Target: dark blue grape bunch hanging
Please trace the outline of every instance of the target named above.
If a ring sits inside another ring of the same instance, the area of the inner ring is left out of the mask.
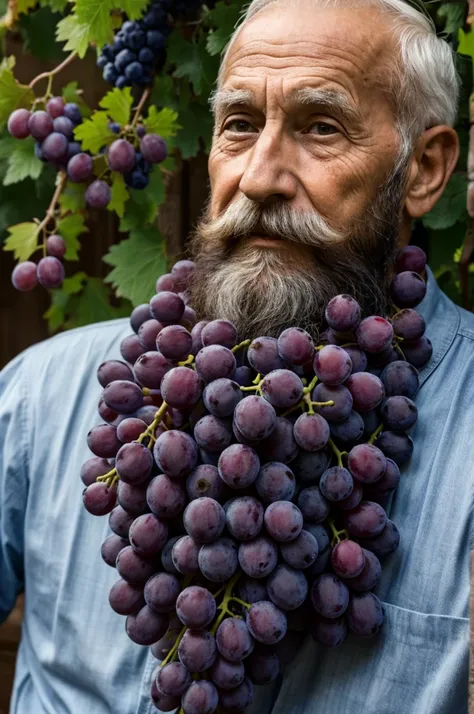
[[[155,0],[149,7],[147,12],[142,19],[135,21],[126,21],[116,35],[112,44],[108,44],[104,46],[98,59],[98,65],[103,71],[103,76],[106,81],[118,88],[135,85],[147,87],[152,84],[154,74],[162,69],[166,60],[166,43],[175,21],[188,14],[197,11],[202,4],[202,0]]]

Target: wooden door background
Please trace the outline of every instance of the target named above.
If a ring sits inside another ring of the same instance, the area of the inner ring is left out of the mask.
[[[49,337],[46,323],[42,316],[49,306],[49,296],[45,290],[38,288],[30,293],[21,293],[15,290],[11,283],[11,272],[15,264],[10,253],[3,252],[0,247],[0,369],[14,357],[27,347]],[[169,257],[174,258],[182,255],[190,230],[203,210],[208,191],[207,156],[201,153],[196,159],[178,164],[178,170],[169,178],[166,203],[160,208],[158,227],[165,237]],[[78,266],[92,276],[104,277],[110,269],[101,259],[111,246],[126,236],[118,234],[116,217],[106,211],[97,211],[92,214],[89,224],[90,231],[83,240]],[[0,629],[0,714],[8,714],[17,648],[20,637],[23,602],[21,595],[13,612],[8,620]],[[91,56],[68,67],[62,76],[62,83],[76,80],[85,88],[84,99],[94,108],[109,86],[104,84]],[[27,83],[40,72],[51,69],[54,64],[40,61],[30,55],[23,54],[18,44],[10,40],[7,54],[15,54],[17,58],[16,73],[21,82]]]

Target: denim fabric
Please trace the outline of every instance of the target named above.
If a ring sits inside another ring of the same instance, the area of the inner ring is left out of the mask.
[[[119,344],[130,331],[128,320],[119,320],[70,331],[27,349],[0,372],[0,622],[8,616],[21,589],[27,593],[11,714],[155,714],[149,695],[151,677],[157,663],[147,648],[133,644],[124,633],[124,618],[111,611],[107,593],[117,578],[116,571],[102,563],[100,544],[109,533],[107,519],[90,516],[82,506],[80,466],[89,456],[85,438],[90,427],[99,422],[96,409],[101,390],[96,378],[96,368],[105,359],[120,358]],[[380,636],[368,641],[351,636],[339,649],[326,650],[309,640],[281,679],[266,688],[259,687],[252,714],[467,714],[469,624],[469,560],[473,534],[474,316],[458,308],[441,292],[429,270],[427,295],[418,309],[427,320],[427,333],[434,345],[433,359],[421,372],[421,388],[416,398],[420,419],[411,433],[416,447],[388,511],[402,533],[399,550],[384,561],[382,580],[376,592],[385,604],[386,620]]]

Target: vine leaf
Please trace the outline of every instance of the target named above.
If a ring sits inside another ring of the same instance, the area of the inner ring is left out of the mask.
[[[58,232],[65,240],[67,248],[65,256],[65,259],[73,261],[79,259],[78,252],[80,248],[78,237],[89,230],[85,224],[83,215],[77,213],[73,213],[63,217],[58,221],[57,228]]]
[[[70,211],[79,211],[85,209],[86,205],[85,196],[86,185],[82,184],[77,184],[70,182],[68,182],[59,199],[59,203],[63,214],[64,214]]]
[[[115,88],[107,93],[100,102],[99,105],[102,109],[105,109],[112,120],[122,125],[127,124],[130,118],[131,109],[134,100],[132,96],[130,87],[126,87],[122,89]]]
[[[63,13],[67,6],[69,0],[40,0],[39,4],[42,7],[48,7],[54,12]]]
[[[83,59],[88,49],[90,36],[89,31],[89,25],[81,23],[75,15],[72,14],[67,16],[58,22],[56,30],[56,38],[57,42],[65,42],[64,51],[77,52],[78,56]]]
[[[0,126],[7,121],[10,114],[16,109],[22,107],[29,108],[34,100],[34,94],[32,89],[25,85],[20,84],[14,76],[12,70],[16,60],[12,57],[3,59],[0,65]]]
[[[201,94],[201,86],[203,79],[203,75],[201,59],[198,46],[194,43],[186,40],[180,31],[175,31],[169,36],[168,43],[168,62],[176,67],[172,75],[177,78],[187,78],[193,86],[193,90],[196,95]]]
[[[116,9],[121,9],[127,16],[131,20],[135,20],[141,18],[149,4],[149,0],[122,0],[121,4],[117,3],[115,5]]]
[[[114,268],[106,278],[106,282],[111,283],[115,289],[118,296],[128,298],[135,305],[147,302],[154,293],[157,278],[166,271],[166,261],[162,247],[163,239],[159,231],[151,227],[147,229],[140,229],[132,231],[129,238],[112,247],[103,260]]]
[[[241,12],[241,8],[238,3],[229,5],[224,2],[218,2],[214,9],[210,10],[206,17],[215,28],[207,34],[206,48],[209,54],[213,56],[221,53],[229,40],[240,16]]]
[[[42,172],[44,165],[34,154],[34,142],[30,138],[20,142],[16,142],[15,146],[8,159],[8,166],[6,174],[3,181],[3,185],[6,186],[22,181],[26,178],[38,179]]]
[[[170,142],[168,147],[171,153],[172,148],[176,145],[179,149],[184,160],[195,157],[199,152],[201,148],[200,139],[204,139],[205,149],[208,153],[212,141],[213,121],[212,115],[206,107],[197,102],[193,102],[186,108],[180,109],[179,117],[183,127],[179,132],[175,139]]]
[[[112,172],[111,176],[112,178],[111,195],[111,199],[107,207],[111,211],[115,211],[120,218],[124,216],[125,204],[129,200],[130,194],[125,184],[123,175],[117,172]]]
[[[74,313],[74,326],[76,327],[123,317],[128,317],[130,313],[130,304],[122,302],[118,308],[111,305],[110,300],[109,290],[101,278],[89,277],[85,286],[78,298],[77,308]]]
[[[73,296],[81,292],[88,276],[85,272],[79,272],[68,278],[65,279],[60,289],[53,290],[51,293],[51,305],[43,316],[48,322],[49,332],[54,332],[65,323],[68,309],[71,305]]]
[[[83,123],[76,127],[74,131],[74,136],[76,140],[81,142],[83,150],[92,152],[94,154],[98,152],[105,145],[109,144],[114,140],[115,136],[109,129],[109,119],[106,111],[97,111],[92,114],[91,118],[83,121]]]
[[[466,176],[459,174],[453,174],[450,179],[443,193],[433,209],[422,218],[423,222],[426,227],[435,230],[439,230],[449,228],[459,221],[465,220],[466,214],[466,203],[467,181]]]
[[[156,106],[151,105],[147,117],[143,122],[144,125],[149,133],[155,133],[159,135],[164,139],[175,136],[182,127],[178,122],[178,113],[172,109],[167,107],[164,108],[160,111],[157,110]]]
[[[450,2],[448,3],[442,3],[437,10],[437,15],[439,19],[445,18],[445,22],[444,31],[448,33],[454,33],[464,26],[465,6],[465,2]]]
[[[88,41],[96,44],[101,47],[112,39],[113,35],[113,25],[111,15],[111,11],[114,7],[114,0],[76,0],[75,5],[75,14],[79,22],[88,27]]]
[[[38,245],[38,241],[39,229],[37,224],[33,222],[25,222],[8,227],[9,236],[6,241],[4,247],[4,251],[13,251],[15,259],[19,261],[26,261],[35,251]]]

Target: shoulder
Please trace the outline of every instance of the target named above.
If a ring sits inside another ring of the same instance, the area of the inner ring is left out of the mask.
[[[474,341],[474,313],[466,310],[458,306],[456,306],[459,316],[459,326],[457,332],[458,335],[465,338],[470,341]]]

